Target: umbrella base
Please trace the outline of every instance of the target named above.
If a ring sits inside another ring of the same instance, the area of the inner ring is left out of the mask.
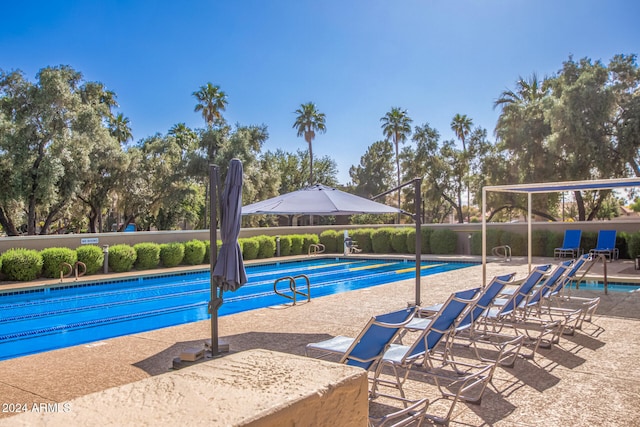
[[[230,351],[230,347],[228,343],[219,340],[218,343],[218,352],[221,353],[227,353]],[[212,351],[211,340],[206,340],[204,344],[207,352],[210,355]],[[210,356],[214,357],[217,355],[212,355]]]

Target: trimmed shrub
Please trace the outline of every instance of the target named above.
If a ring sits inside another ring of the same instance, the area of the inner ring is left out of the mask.
[[[137,257],[136,250],[132,246],[125,244],[119,244],[111,246],[109,249],[108,265],[112,272],[127,272],[132,269]]]
[[[598,233],[596,232],[592,232],[588,231],[590,232],[583,232],[582,235],[582,249],[583,247],[585,253],[588,253],[588,251],[594,248],[596,248],[597,244],[597,239]]]
[[[60,247],[53,247],[44,249],[40,252],[43,261],[42,272],[42,276],[50,278],[56,278],[60,277],[61,270],[64,269],[64,274],[70,273],[67,266],[63,269],[62,264],[65,263],[69,264],[72,272],[77,260],[77,252],[71,249]]]
[[[274,256],[276,248],[275,238],[271,236],[262,235],[256,237],[259,247],[257,256],[259,259],[270,258]]]
[[[280,256],[289,256],[291,253],[291,248],[292,242],[290,236],[286,235],[287,236],[280,236]]]
[[[205,243],[199,240],[194,240],[189,241],[184,243],[184,256],[183,263],[187,265],[195,265],[202,264],[204,260],[206,249]]]
[[[640,232],[635,232],[637,233],[630,234],[627,242],[628,250],[629,257],[633,259],[634,258],[640,256]]]
[[[317,234],[305,234],[301,236],[303,237],[303,243],[302,252],[303,254],[307,254],[311,245],[321,243]]]
[[[561,247],[564,239],[564,233],[550,232],[547,236],[545,256],[552,257],[554,253],[555,248]],[[582,238],[580,243],[582,246]],[[535,255],[535,250],[534,253]]]
[[[243,257],[244,260],[252,260],[257,258],[259,250],[259,241],[255,238],[243,238],[238,240],[242,243],[241,244]]]
[[[303,253],[304,236],[297,234],[294,235],[290,235],[291,241],[291,255],[299,255]]]
[[[2,256],[2,271],[8,280],[15,281],[28,281],[36,279],[41,273],[43,266],[43,259],[41,253],[35,250],[20,248],[13,248],[6,251]]]
[[[136,261],[134,265],[137,269],[141,270],[157,268],[160,262],[160,245],[155,243],[138,243],[133,246],[136,252]]]
[[[339,233],[334,230],[326,230],[321,233],[319,237],[319,242],[325,246],[325,251],[329,253],[342,252],[342,250],[338,250],[337,238]]]
[[[182,261],[184,257],[184,244],[177,242],[170,243],[160,244],[160,259],[162,264],[166,267],[174,267],[179,266]]]
[[[415,230],[408,228],[399,228],[393,230],[391,234],[391,245],[394,252],[401,253],[409,253],[407,242],[407,236],[412,230],[415,237]],[[414,240],[414,253],[415,251],[415,238]]]
[[[76,248],[77,257],[78,261],[83,263],[86,267],[86,275],[94,274],[102,268],[103,268],[104,262],[104,254],[102,248],[95,245],[84,245]]]
[[[210,262],[211,249],[210,240],[205,240],[203,242],[205,246],[205,251],[203,259],[203,263],[207,264],[211,263]],[[242,249],[242,244],[240,244],[240,245]]]
[[[361,249],[363,253],[372,253],[373,251],[372,240],[371,236],[374,230],[372,229],[359,229],[355,230],[349,230],[349,235],[357,245]],[[342,237],[342,245],[344,245],[344,234]]]
[[[457,242],[457,234],[453,230],[447,229],[437,229],[432,232],[430,239],[430,247],[433,254],[453,254],[456,252]]]
[[[522,256],[527,255],[527,237],[523,234],[512,232],[510,231],[506,231],[501,234],[500,241],[500,245],[507,245],[511,248],[512,256]]]
[[[430,246],[430,237],[433,231],[432,229],[422,227],[421,230],[422,237],[421,244],[421,254],[427,254],[431,253]],[[406,237],[407,253],[411,254],[415,253],[415,246],[416,242],[415,235],[416,235],[415,228],[408,228],[406,233]]]
[[[552,250],[551,255],[548,255],[548,251],[549,245],[553,242],[555,233],[547,230],[534,230],[531,235],[532,247],[532,256],[553,256],[553,247]]]
[[[391,239],[391,235],[393,232],[393,228],[378,228],[371,233],[371,241],[374,254],[375,253],[392,253]]]
[[[620,259],[626,259],[630,258],[628,248],[628,244],[629,234],[625,232],[618,232],[616,236],[616,240],[615,247],[618,248],[619,254],[618,254]]]
[[[491,228],[487,228],[487,247],[486,247],[488,255],[491,255],[492,248],[496,247],[501,245],[500,238],[502,231],[497,229]],[[471,240],[471,253],[474,255],[481,255],[482,251],[482,232],[473,232]]]

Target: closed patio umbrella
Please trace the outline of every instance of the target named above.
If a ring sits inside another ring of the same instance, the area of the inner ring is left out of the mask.
[[[220,198],[220,231],[222,244],[218,255],[217,250],[215,229],[216,225],[215,216],[216,208],[215,186],[217,182],[217,173],[212,173],[214,183],[212,183],[212,217],[211,225],[212,229],[211,246],[212,259],[211,268],[211,301],[209,305],[209,311],[211,315],[212,327],[212,338],[211,345],[213,357],[218,354],[218,309],[223,303],[223,291],[234,291],[246,283],[247,279],[238,238],[241,226],[242,200],[243,170],[241,161],[237,159],[231,159],[222,194]]]

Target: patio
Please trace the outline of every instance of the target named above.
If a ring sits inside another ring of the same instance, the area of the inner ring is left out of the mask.
[[[637,423],[640,404],[640,371],[635,367],[640,355],[638,329],[640,322],[640,293],[610,293],[597,293],[603,299],[592,324],[588,324],[574,336],[566,336],[551,350],[541,349],[534,361],[519,359],[514,368],[497,368],[493,382],[495,387],[488,388],[480,405],[458,404],[451,426],[507,425],[512,426],[563,425],[631,425]],[[208,320],[0,362],[0,403],[33,403],[62,402],[91,393],[168,372],[174,359],[182,350],[197,346],[210,337],[210,321]],[[372,315],[403,307],[414,297],[414,280],[406,281],[315,299],[311,303],[262,309],[220,318],[220,334],[234,352],[261,348],[303,356],[305,344],[339,335],[355,336]],[[425,305],[444,301],[451,292],[480,284],[483,268],[479,266],[422,278],[422,296]],[[441,414],[448,408],[435,387],[413,374],[406,386],[408,396],[414,398],[428,397],[432,401],[428,413]],[[492,263],[487,266],[487,276],[516,271],[521,278],[527,271],[527,259],[521,258],[508,263]],[[616,261],[607,265],[610,277],[640,277],[630,261]],[[384,399],[370,405],[373,414],[389,409]],[[7,411],[0,414],[0,425],[14,425]],[[553,262],[549,259],[533,259],[534,263]]]

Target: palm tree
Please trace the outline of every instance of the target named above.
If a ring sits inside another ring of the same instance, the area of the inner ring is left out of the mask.
[[[295,111],[297,116],[292,128],[297,129],[297,137],[304,136],[305,141],[308,143],[310,160],[310,168],[309,185],[313,185],[313,159],[312,142],[317,132],[326,133],[325,120],[325,114],[318,111],[315,104],[311,102],[305,104],[301,104],[300,108]]]
[[[395,146],[395,151],[397,175],[397,185],[400,186],[400,179],[399,148],[399,143],[404,143],[411,134],[411,125],[412,119],[408,116],[407,111],[397,107],[393,107],[386,115],[381,118],[383,133],[386,139],[393,142]],[[398,208],[400,208],[401,200],[401,194],[398,190]]]
[[[220,90],[220,86],[208,82],[205,86],[201,86],[199,90],[193,93],[193,95],[198,101],[195,107],[195,112],[201,111],[204,119],[208,127],[211,128],[216,120],[222,119],[221,111],[225,110],[228,103],[226,93]]]
[[[465,115],[456,114],[452,120],[450,125],[455,134],[457,138],[461,140],[463,149],[463,153],[466,158],[467,156],[467,152],[466,148],[465,139],[471,132],[472,120]],[[470,223],[470,206],[469,183],[468,175],[466,180],[467,188],[467,208],[468,212],[467,217],[467,222]]]
[[[503,110],[513,105],[521,106],[525,106],[541,99],[548,93],[547,80],[543,79],[541,82],[538,78],[536,73],[533,73],[528,80],[520,76],[516,83],[516,91],[508,90],[503,91],[499,98],[494,103],[494,108],[501,107]]]
[[[130,123],[129,118],[125,117],[121,112],[114,117],[110,120],[109,127],[110,134],[121,144],[124,143],[133,138],[130,127]]]

